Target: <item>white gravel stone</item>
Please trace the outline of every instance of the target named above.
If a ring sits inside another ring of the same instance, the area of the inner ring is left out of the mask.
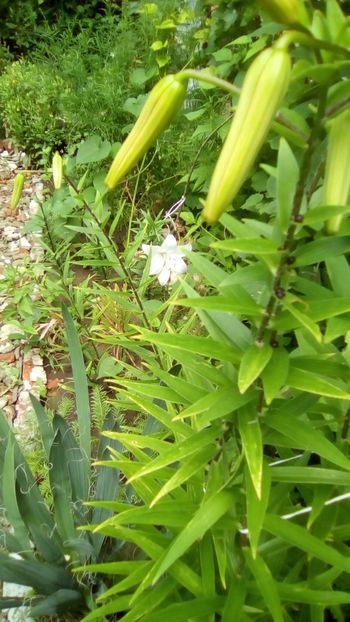
[[[34,366],[30,373],[30,381],[34,383],[40,381],[45,384],[46,384],[47,379],[45,371],[43,367],[41,366]]]

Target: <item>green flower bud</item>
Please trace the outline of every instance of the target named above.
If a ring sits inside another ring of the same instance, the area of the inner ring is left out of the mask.
[[[113,190],[120,181],[136,164],[148,150],[162,132],[169,124],[183,104],[186,94],[188,80],[180,80],[177,75],[168,75],[159,81],[150,93],[142,110],[133,128],[116,155],[107,175],[105,179],[105,184],[109,190]]]
[[[18,205],[19,202],[22,195],[24,184],[25,177],[23,173],[18,173],[15,178],[14,181],[13,189],[11,197],[10,208],[14,210]]]
[[[52,164],[52,169],[54,188],[57,190],[61,188],[62,183],[63,169],[63,165],[62,158],[58,151],[56,151],[53,157]]]
[[[258,55],[249,68],[245,77],[235,115],[232,124],[216,165],[210,185],[202,217],[210,224],[216,222],[235,197],[246,178],[271,126],[274,117],[286,92],[289,83],[291,68],[291,61],[287,49],[276,46],[266,49]]]
[[[329,124],[328,145],[325,174],[324,187],[324,201],[325,205],[346,205],[348,200],[350,189],[350,109],[348,108],[336,116]],[[334,234],[338,232],[343,216],[342,214],[332,217],[326,224],[327,233]]]
[[[260,0],[260,4],[266,9],[275,20],[281,23],[289,25],[300,23],[306,25],[308,21],[308,17],[302,0]]]

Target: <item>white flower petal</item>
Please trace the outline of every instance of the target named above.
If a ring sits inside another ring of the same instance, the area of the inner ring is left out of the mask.
[[[148,255],[150,251],[151,247],[151,246],[146,244],[142,244],[142,246],[141,247],[144,254]]]
[[[171,272],[179,275],[185,273],[187,270],[187,264],[180,258],[182,257],[176,256],[178,257],[173,257],[171,258],[170,267]]]
[[[172,234],[168,234],[164,240],[161,246],[162,251],[168,251],[172,252],[177,249],[177,243],[176,239]]]
[[[157,275],[161,272],[165,265],[165,259],[163,255],[159,252],[154,252],[155,248],[152,249],[150,268],[149,273],[151,275]]]
[[[164,267],[158,275],[158,279],[159,283],[161,286],[165,286],[168,282],[171,277],[171,273],[170,270],[165,267]]]

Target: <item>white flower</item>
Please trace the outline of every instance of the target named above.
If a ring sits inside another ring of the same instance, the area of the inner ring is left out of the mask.
[[[169,281],[172,285],[177,280],[180,275],[184,274],[187,270],[187,266],[183,258],[185,255],[184,250],[192,250],[191,244],[186,244],[182,246],[178,246],[177,242],[174,236],[169,233],[164,240],[161,246],[153,246],[145,244],[142,245],[142,251],[148,256],[151,252],[150,275],[157,275],[160,285],[165,286]]]

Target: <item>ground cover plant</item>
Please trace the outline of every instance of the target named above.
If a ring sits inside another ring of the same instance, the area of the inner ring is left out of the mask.
[[[38,215],[48,220],[53,244],[48,250],[51,257],[57,256],[60,242],[75,250],[77,261],[101,271],[95,284],[91,279],[80,289],[82,306],[89,310],[80,317],[72,307],[83,342],[98,349],[95,358],[85,350],[89,370],[95,369],[99,351],[109,361],[101,375],[108,390],[106,401],[125,418],[118,430],[104,431],[110,452],[96,463],[121,485],[120,493],[89,502],[87,507],[111,512],[107,519],[81,526],[84,534],[100,535],[123,546],[108,562],[91,559],[77,560],[72,572],[85,586],[96,573],[106,581],[83,621],[109,619],[188,622],[244,620],[333,620],[346,621],[349,617],[349,534],[348,513],[350,474],[349,445],[349,236],[348,199],[350,182],[349,21],[339,2],[328,0],[320,6],[307,2],[260,2],[264,10],[260,26],[243,41],[247,47],[234,83],[227,81],[235,61],[223,53],[217,57],[219,74],[186,68],[160,80],[153,89],[139,119],[109,169],[78,175],[77,161],[55,157],[52,167],[55,192]],[[114,187],[130,173],[140,179],[143,168],[134,168],[185,101],[189,79],[223,89],[221,131],[211,147],[217,161],[203,204],[202,218],[186,199],[192,176],[176,204],[159,217],[139,209]],[[80,146],[93,165],[112,155],[112,148],[96,137]],[[11,445],[9,441],[3,463],[11,471]],[[235,2],[221,7],[221,16],[229,14]]]

